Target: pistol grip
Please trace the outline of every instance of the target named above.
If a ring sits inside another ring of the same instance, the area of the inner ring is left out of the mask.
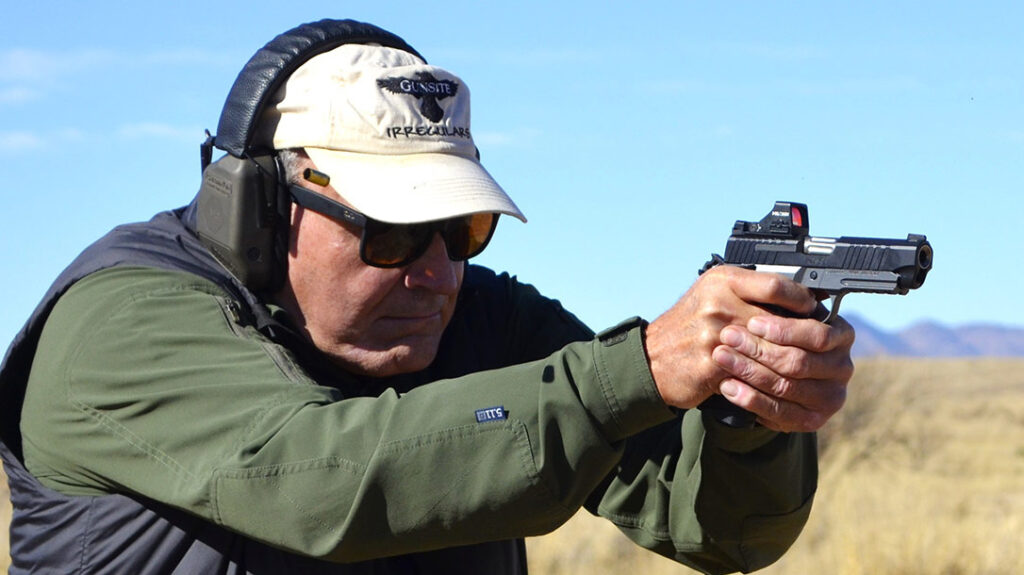
[[[753,428],[756,424],[756,415],[735,405],[730,402],[722,395],[715,394],[711,396],[698,406],[701,411],[707,413],[718,421],[730,427],[737,428]]]

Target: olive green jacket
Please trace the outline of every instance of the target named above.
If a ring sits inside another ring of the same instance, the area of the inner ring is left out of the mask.
[[[698,411],[676,412],[663,405],[647,366],[640,321],[627,322],[595,337],[556,303],[512,278],[470,265],[457,309],[434,365],[421,373],[384,380],[359,379],[338,371],[287,328],[267,335],[223,289],[188,273],[133,267],[108,268],[79,281],[59,300],[45,325],[30,375],[21,423],[25,466],[47,487],[76,497],[120,492],[161,502],[258,541],[302,555],[348,562],[543,534],[556,528],[583,507],[614,522],[636,543],[709,573],[756,569],[777,559],[793,542],[807,518],[817,476],[814,435],[727,428]],[[289,325],[281,310],[269,308],[282,327]]]

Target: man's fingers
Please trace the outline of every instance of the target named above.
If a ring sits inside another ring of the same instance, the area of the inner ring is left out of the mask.
[[[830,325],[815,319],[787,318],[770,315],[760,315],[750,319],[747,324],[747,329],[753,334],[781,346],[792,346],[819,353],[840,349],[848,349],[852,346],[855,336],[853,328],[842,317],[837,316]]]
[[[723,370],[761,394],[781,402],[797,405],[809,410],[831,414],[838,410],[844,402],[846,393],[845,378],[837,378],[821,379],[791,376],[778,373],[728,346],[721,346],[713,351],[713,359]],[[763,406],[765,410],[775,409],[771,406]],[[750,409],[756,413],[761,414],[758,410]]]
[[[773,334],[766,333],[766,337],[759,337],[750,330],[745,330],[737,326],[726,326],[720,334],[721,342],[747,357],[766,366],[773,372],[786,377],[800,379],[839,379],[848,380],[853,374],[853,364],[849,357],[845,335],[831,333],[827,329],[823,331],[814,326],[814,320],[802,320],[808,322],[811,336],[801,339],[801,343],[807,347],[795,347],[791,345],[781,345],[767,338]],[[755,324],[758,318],[754,318],[749,324]],[[783,333],[782,339],[788,337]]]
[[[819,430],[834,412],[821,412],[809,409],[801,405],[781,400],[762,393],[741,381],[733,379],[722,381],[721,392],[730,402],[756,415],[759,423],[767,428],[782,432],[810,432]]]
[[[731,402],[757,415],[763,426],[782,431],[812,431],[821,427],[846,401],[846,384],[854,372],[849,353],[854,331],[840,317],[832,327],[811,319],[784,318],[773,316],[757,316],[749,321],[746,328],[734,325],[724,327],[719,335],[722,343],[713,350],[712,359],[724,371],[733,377],[721,383],[719,390]]]
[[[721,266],[729,269],[730,286],[736,295],[748,302],[780,307],[790,311],[799,316],[810,316],[818,306],[818,301],[812,290],[794,281],[777,274],[758,272],[727,266]]]

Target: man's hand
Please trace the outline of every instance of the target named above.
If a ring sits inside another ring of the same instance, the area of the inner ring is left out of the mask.
[[[703,274],[678,303],[647,327],[646,342],[652,373],[663,399],[670,405],[681,408],[693,408],[714,393],[720,393],[733,403],[755,414],[764,426],[781,431],[811,431],[820,428],[842,405],[845,399],[846,385],[853,373],[850,351],[854,337],[853,329],[839,317],[829,325],[808,317],[818,309],[818,302],[810,290],[781,276],[722,265]],[[765,305],[787,310],[800,317],[788,318],[766,312]]]

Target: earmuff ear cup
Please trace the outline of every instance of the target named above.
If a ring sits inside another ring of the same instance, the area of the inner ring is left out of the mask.
[[[222,264],[242,283],[254,291],[273,291],[280,287],[283,275],[278,273],[280,261],[286,261],[288,204],[287,198],[279,198],[281,187],[278,181],[278,169],[273,156],[259,156],[243,159],[226,155],[204,170],[202,186],[198,198],[196,225],[197,235]]]
[[[402,50],[423,58],[398,36],[372,25],[350,20],[322,20],[296,27],[276,37],[254,55],[240,73],[230,91],[220,117],[217,134],[201,147],[203,178],[197,201],[196,233],[202,242],[240,282],[253,292],[275,291],[283,285],[287,272],[288,229],[290,220],[290,202],[283,175],[279,174],[273,143],[254,141],[259,132],[257,124],[265,108],[293,71],[311,58],[344,44],[376,44]],[[209,165],[211,146],[225,151],[228,155]]]

